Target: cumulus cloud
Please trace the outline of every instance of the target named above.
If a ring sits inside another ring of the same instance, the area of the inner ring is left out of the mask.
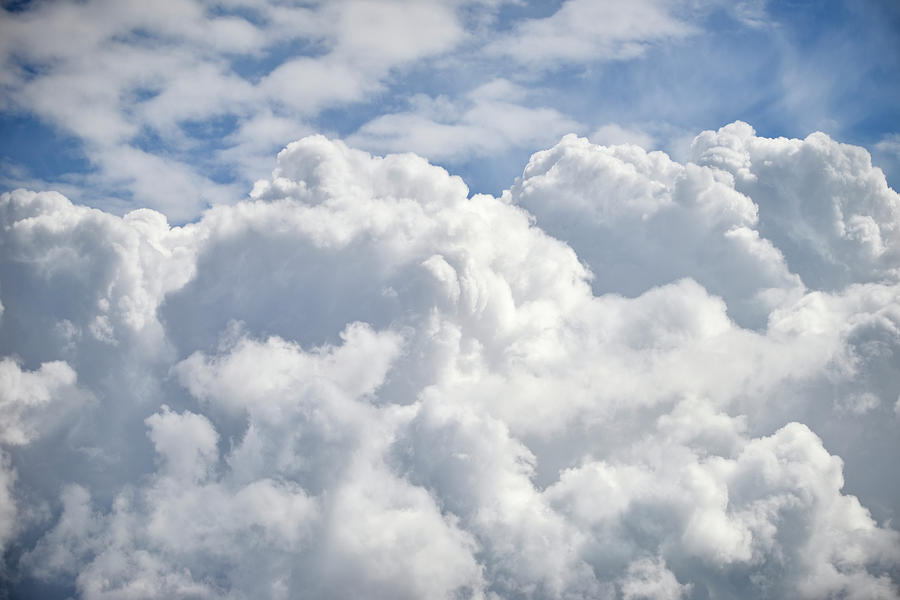
[[[733,317],[744,323],[764,324],[770,308],[788,297],[794,298],[804,290],[802,280],[788,269],[782,251],[757,231],[758,208],[753,199],[737,190],[728,172],[691,163],[680,165],[661,152],[647,152],[635,145],[595,146],[585,139],[567,136],[554,148],[535,154],[507,197],[510,201],[529,209],[546,231],[568,241],[593,270],[595,291],[635,295],[661,283],[689,276],[725,300]]]
[[[470,195],[462,180],[412,154],[374,156],[321,136],[305,137],[282,150],[271,178],[257,182],[247,200],[210,209],[197,221],[173,228],[161,214],[145,208],[120,217],[74,204],[58,193],[17,191],[0,196],[0,327],[4,463],[0,475],[0,534],[6,545],[4,583],[15,592],[90,598],[188,597],[491,598],[895,597],[900,579],[900,535],[891,525],[900,491],[892,481],[899,449],[894,408],[900,384],[900,284],[897,279],[897,197],[863,151],[817,134],[803,140],[760,138],[743,122],[697,136],[690,163],[632,145],[598,146],[572,134],[534,157],[502,196]]]
[[[0,400],[0,411],[4,423],[0,436],[0,444],[15,445],[27,444],[39,434],[41,429],[50,426],[54,420],[51,416],[46,414],[48,406],[52,402],[60,402],[72,396],[76,375],[69,365],[61,361],[43,363],[36,372],[23,371],[16,362],[5,357],[0,364],[0,379],[3,390]],[[59,415],[63,407],[57,406],[55,412]]]
[[[30,515],[23,514],[23,506],[17,500],[14,488],[18,474],[5,449],[25,446],[43,434],[63,426],[70,418],[71,413],[88,400],[87,395],[76,387],[76,374],[68,364],[62,361],[45,362],[35,371],[23,370],[18,362],[8,357],[0,359],[0,451],[0,551],[5,551],[8,543],[21,531],[23,522],[29,520]]]
[[[883,279],[896,280],[900,247],[900,196],[888,187],[883,172],[873,167],[868,152],[863,148],[836,143],[823,133],[814,133],[803,140],[757,138],[749,125],[738,122],[714,132],[704,132],[693,143],[693,157],[699,164],[713,166],[734,176],[736,189],[751,196],[761,208],[760,230],[779,247],[795,255],[792,266],[810,285],[820,289],[833,289],[851,283]]]

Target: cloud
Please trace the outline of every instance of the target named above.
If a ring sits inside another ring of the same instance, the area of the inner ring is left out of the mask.
[[[178,0],[159,10],[148,10],[141,2],[86,2],[40,3],[17,12],[3,11],[0,21],[0,65],[3,108],[23,112],[79,139],[95,173],[88,183],[104,193],[121,196],[125,190],[134,196],[120,199],[131,206],[157,207],[181,222],[197,216],[206,206],[240,196],[216,171],[224,162],[241,170],[262,152],[268,157],[277,147],[259,150],[240,144],[229,145],[214,167],[206,164],[196,153],[204,154],[224,136],[202,134],[203,126],[211,123],[238,135],[241,126],[268,112],[294,129],[304,128],[321,110],[359,101],[382,90],[393,69],[451,50],[465,37],[455,3],[407,1],[316,3],[306,6],[289,6],[282,3],[229,3],[212,6],[200,1]],[[242,172],[237,179],[260,176],[262,172]],[[128,212],[124,207],[103,205],[120,213]],[[277,146],[289,139],[282,130]],[[162,165],[171,176],[158,175]]]
[[[875,149],[880,152],[897,156],[900,156],[900,134],[896,133],[893,133],[886,135],[875,145]]]
[[[781,251],[757,232],[758,209],[751,197],[741,194],[732,183],[731,176],[717,169],[676,163],[660,152],[647,152],[633,145],[605,147],[593,145],[584,139],[569,135],[553,148],[535,154],[508,195],[509,201],[524,207],[536,216],[541,227],[552,234],[567,240],[592,269],[595,292],[617,292],[633,295],[681,277],[691,277],[725,299],[733,317],[744,323],[762,325],[773,305],[803,292],[801,278],[790,272]],[[711,254],[719,260],[709,260]]]
[[[71,419],[72,413],[89,402],[89,395],[76,387],[76,374],[66,362],[60,361],[45,362],[35,371],[23,370],[16,360],[6,357],[0,360],[0,415],[2,422],[0,429],[0,549],[6,550],[9,544],[24,529],[24,525],[34,518],[16,496],[15,486],[18,474],[6,450],[26,446],[39,437],[60,428]]]
[[[876,162],[885,172],[890,181],[895,181],[900,163],[900,133],[890,133],[883,136],[873,147],[873,162]]]
[[[6,144],[0,144],[0,179],[7,190],[20,186],[64,191],[72,200],[121,215],[138,206],[159,209],[177,224],[195,220],[207,206],[236,201],[253,182],[267,173],[269,157],[291,140],[319,131],[374,152],[416,152],[453,167],[475,190],[496,193],[512,179],[530,152],[553,144],[564,132],[595,133],[594,142],[637,141],[649,150],[652,144],[634,128],[645,129],[671,153],[699,128],[744,117],[762,129],[803,137],[816,127],[872,147],[891,129],[894,92],[885,83],[898,64],[889,8],[841,2],[844,20],[824,11],[811,21],[804,12],[757,1],[682,0],[519,2],[496,0],[376,0],[304,3],[176,0],[155,11],[134,0],[65,0],[58,2],[15,2],[0,13],[0,100]],[[885,149],[875,156],[891,177],[895,161]],[[841,98],[844,89],[855,89],[855,98]]]
[[[463,99],[455,101],[445,98],[416,97],[412,101],[413,107],[411,111],[381,115],[366,123],[347,139],[350,144],[380,152],[414,152],[433,159],[455,162],[473,157],[493,155],[507,151],[510,147],[527,148],[550,143],[564,133],[581,129],[580,125],[552,108],[528,106],[526,89],[506,80],[498,79],[478,87],[467,94]]]
[[[814,133],[803,140],[755,138],[753,129],[745,123],[734,123],[715,132],[704,132],[695,140],[693,148],[694,159],[700,164],[716,167],[734,175],[736,189],[751,196],[761,208],[760,230],[787,254],[791,265],[809,285],[821,289],[830,289],[850,283],[883,279],[896,280],[900,247],[900,196],[888,187],[882,170],[872,167],[870,155],[863,148],[836,143],[823,133]]]
[[[502,196],[471,195],[461,179],[413,154],[375,156],[321,136],[306,137],[282,149],[271,177],[257,182],[247,200],[210,207],[198,221],[172,228],[162,214],[146,208],[119,216],[73,204],[58,193],[17,191],[0,196],[0,345],[7,384],[0,484],[0,531],[6,538],[6,587],[87,598],[187,597],[492,598],[892,597],[897,595],[900,536],[895,529],[896,398],[900,387],[895,195],[863,151],[818,134],[803,140],[761,138],[743,122],[698,135],[689,164],[632,145],[600,146],[573,135],[532,156],[519,179]]]
[[[6,358],[0,364],[0,379],[3,383],[3,393],[0,399],[0,412],[3,416],[4,425],[0,435],[0,443],[8,445],[26,445],[39,434],[40,429],[50,427],[54,420],[45,414],[50,403],[62,403],[67,396],[72,396],[76,375],[69,365],[61,361],[55,361],[42,364],[36,372],[23,371],[13,360]],[[59,416],[64,406],[55,406],[55,413]]]
[[[526,20],[518,25],[514,31],[488,46],[488,51],[509,56],[528,65],[545,66],[561,63],[595,61],[599,59],[611,60],[632,58],[642,53],[649,44],[672,38],[681,38],[696,32],[695,28],[680,17],[680,3],[666,3],[653,0],[643,0],[639,2],[611,2],[597,3],[581,0],[569,0],[555,13],[547,17]]]
[[[887,597],[892,593],[890,579],[873,567],[887,557],[882,569],[897,559],[897,532],[878,529],[854,496],[841,496],[840,460],[826,453],[819,439],[804,426],[792,422],[768,437],[744,440],[734,459],[720,456],[695,457],[692,451],[667,442],[665,452],[641,454],[659,457],[641,465],[611,465],[605,462],[591,463],[563,473],[559,482],[547,490],[560,512],[572,511],[573,521],[592,532],[595,540],[621,548],[641,542],[632,537],[648,536],[662,548],[679,548],[666,557],[671,568],[695,561],[733,574],[753,572],[756,591],[778,595],[793,593],[807,598],[840,593],[862,596]],[[705,583],[709,591],[723,597],[739,597],[748,591],[720,580]],[[615,499],[608,509],[597,511],[584,501],[597,496]],[[824,524],[839,521],[846,523],[854,534],[834,536]],[[677,590],[679,586],[665,572],[658,577]],[[877,571],[869,574],[862,565],[868,563]],[[677,491],[669,492],[667,486],[674,485]]]
[[[634,144],[648,150],[652,149],[654,145],[654,139],[650,134],[635,128],[626,128],[614,123],[610,123],[600,127],[589,136],[591,141],[596,144],[609,146],[611,145]]]

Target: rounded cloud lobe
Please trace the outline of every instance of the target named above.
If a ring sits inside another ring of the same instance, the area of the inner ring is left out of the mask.
[[[292,143],[280,153],[272,178],[257,183],[248,201],[210,209],[195,223],[171,228],[163,215],[145,208],[122,217],[72,204],[58,193],[15,191],[0,198],[0,383],[0,544],[5,550],[4,585],[18,594],[86,598],[356,598],[587,598],[896,597],[900,580],[900,536],[891,525],[900,491],[892,480],[897,457],[900,329],[898,197],[863,151],[815,133],[805,140],[761,139],[744,123],[697,136],[687,165],[634,145],[598,146],[571,135],[532,157],[520,178],[500,197],[469,194],[462,180],[412,154],[375,157],[317,135]]]

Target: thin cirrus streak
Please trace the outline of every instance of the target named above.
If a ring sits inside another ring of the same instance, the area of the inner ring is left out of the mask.
[[[595,598],[896,597],[900,580],[900,536],[891,524],[900,492],[894,477],[900,385],[900,203],[865,150],[816,133],[802,140],[759,138],[748,124],[738,122],[696,136],[686,164],[632,145],[600,146],[571,135],[531,158],[520,177],[500,196],[470,195],[462,180],[412,154],[377,157],[320,136],[306,137],[283,149],[271,178],[256,183],[249,200],[208,209],[198,221],[172,228],[161,213],[141,208],[122,217],[72,203],[58,193],[15,190],[0,198],[0,349],[0,448],[0,539],[5,551],[4,584],[15,594],[90,598]]]

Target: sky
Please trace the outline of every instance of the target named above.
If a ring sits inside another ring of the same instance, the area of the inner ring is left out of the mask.
[[[900,198],[900,5],[891,1],[570,0],[559,2],[485,0],[207,1],[3,1],[0,35],[0,598],[377,598],[518,599],[897,598],[900,591]]]
[[[0,186],[63,189],[73,200],[122,214],[135,207],[156,207],[178,223],[194,220],[210,205],[237,201],[271,171],[273,156],[290,141],[317,132],[374,153],[415,152],[463,177],[472,192],[499,194],[518,175],[530,155],[573,132],[599,143],[635,142],[686,161],[694,134],[742,119],[765,136],[803,137],[815,131],[868,148],[892,184],[900,168],[898,136],[900,84],[900,8],[890,0],[839,1],[725,2],[714,0],[566,2],[267,2],[169,0],[159,5],[93,0],[86,2],[6,2],[1,22]]]

